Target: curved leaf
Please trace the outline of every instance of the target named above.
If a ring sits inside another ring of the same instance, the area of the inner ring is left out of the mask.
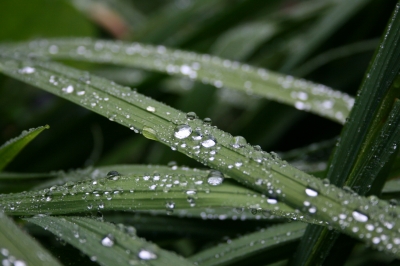
[[[197,265],[211,266],[216,265],[228,265],[240,262],[249,264],[248,260],[261,252],[264,258],[275,258],[277,252],[276,248],[284,248],[287,253],[287,246],[300,239],[304,232],[307,224],[299,223],[289,223],[287,224],[277,225],[249,234],[243,236],[234,240],[230,240],[226,243],[210,248],[200,252],[188,258]]]
[[[4,143],[0,148],[0,171],[10,162],[11,162],[16,155],[31,141],[39,134],[45,129],[48,129],[49,127],[47,124],[46,126],[42,126],[37,128],[33,128],[27,131],[23,131],[19,136]]]
[[[37,216],[26,220],[42,227],[74,246],[90,257],[92,261],[96,261],[101,265],[107,266],[122,265],[167,265],[171,264],[176,265],[193,265],[181,257],[177,255],[159,248],[156,245],[149,243],[135,235],[135,229],[132,227],[125,227],[121,224],[118,226],[104,222],[100,222],[93,219],[80,217],[63,217]]]
[[[314,113],[340,123],[344,123],[354,102],[352,97],[342,92],[333,90],[325,86],[289,76],[282,75],[265,69],[257,68],[237,62],[205,54],[201,55],[196,53],[169,49],[163,46],[153,46],[135,43],[85,39],[55,39],[34,41],[23,45],[3,46],[6,51],[10,49],[33,55],[49,57],[60,59],[70,59],[94,62],[109,63],[142,68],[174,75],[184,76],[217,87],[225,87],[260,96],[293,106],[298,109]]]
[[[250,145],[241,137],[234,137],[200,120],[151,99],[107,80],[54,63],[31,60],[25,57],[19,58],[14,54],[3,54],[0,58],[0,69],[3,73],[32,84],[81,105],[141,133],[147,138],[158,141],[202,163],[225,173],[241,183],[282,202],[303,214],[328,223],[331,227],[400,257],[400,250],[391,247],[400,239],[400,234],[397,230],[400,226],[395,221],[400,214],[400,208],[390,205],[384,201],[369,201],[368,199],[336,187],[296,169],[280,159],[276,154],[270,154]],[[74,208],[66,203],[66,208]],[[365,238],[365,234],[371,237]]]
[[[9,218],[2,212],[0,210],[0,258],[2,262],[2,265],[20,265],[49,266],[56,266],[61,264],[32,238],[25,233]]]

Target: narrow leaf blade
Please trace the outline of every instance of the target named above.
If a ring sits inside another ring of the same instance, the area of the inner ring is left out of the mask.
[[[135,235],[126,233],[135,229],[133,228],[124,228],[123,224],[118,227],[109,223],[97,221],[93,219],[81,217],[62,217],[41,216],[37,217],[26,219],[26,220],[42,227],[74,246],[87,255],[93,260],[104,266],[123,265],[135,265],[139,263],[142,265],[164,265],[171,264],[179,266],[182,265],[191,265],[193,264],[172,253],[161,249],[155,245],[149,243]]]
[[[21,133],[21,135],[15,138],[10,140],[4,144],[0,147],[0,171],[9,163],[13,160],[16,155],[31,141],[39,134],[45,129],[48,129],[49,127],[47,124],[46,126],[42,126],[37,128],[30,129],[29,131],[25,131]]]

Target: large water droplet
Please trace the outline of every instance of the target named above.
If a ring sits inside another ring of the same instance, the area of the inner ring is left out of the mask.
[[[73,92],[74,91],[74,87],[72,85],[68,85],[67,87],[62,88],[62,91],[67,94],[69,94]]]
[[[155,112],[156,110],[156,108],[152,106],[148,106],[147,105],[146,110],[150,112]]]
[[[150,260],[157,259],[157,255],[154,253],[150,251],[143,249],[139,251],[138,256],[140,259],[145,260]]]
[[[187,115],[187,119],[189,120],[193,120],[197,118],[197,116],[195,112],[188,112]]]
[[[18,70],[19,73],[24,74],[31,74],[35,72],[35,68],[27,66],[28,67],[25,67],[21,69]]]
[[[203,135],[200,130],[195,130],[192,135],[192,139],[195,140],[201,140],[203,136]]]
[[[113,235],[109,234],[108,234],[101,240],[101,244],[106,247],[112,247],[114,244],[115,240]]]
[[[353,211],[352,214],[353,217],[356,221],[361,222],[366,222],[368,221],[368,217],[367,215],[362,213],[362,212],[357,211]]]
[[[192,132],[192,128],[188,125],[182,124],[177,126],[174,131],[174,136],[179,139],[183,139],[189,137]]]
[[[274,198],[268,198],[267,201],[267,203],[272,204],[277,204],[278,202],[278,200]]]
[[[207,181],[209,185],[216,186],[222,184],[224,177],[222,173],[218,171],[213,170],[209,173]]]
[[[116,181],[117,180],[119,179],[120,175],[120,173],[116,171],[112,170],[113,171],[109,171],[107,174],[107,179]]]
[[[244,147],[247,143],[244,137],[241,136],[237,136],[233,138],[231,144],[233,148],[240,148]]]
[[[209,125],[211,125],[212,121],[212,119],[207,117],[203,119],[204,124]]]
[[[206,148],[209,148],[215,146],[217,142],[215,138],[211,135],[207,135],[201,143],[202,146]]]
[[[142,131],[143,136],[147,138],[152,140],[156,140],[156,141],[158,140],[157,135],[154,129],[153,129],[149,127],[144,127]]]
[[[318,196],[318,192],[315,190],[310,188],[306,188],[305,191],[306,194],[311,197],[315,197]]]

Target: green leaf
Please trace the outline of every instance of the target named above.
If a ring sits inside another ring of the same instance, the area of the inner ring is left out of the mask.
[[[184,51],[167,49],[163,46],[153,46],[136,43],[132,43],[84,39],[55,39],[34,41],[27,44],[8,46],[3,46],[6,53],[10,49],[42,57],[50,57],[58,59],[70,59],[94,62],[109,63],[137,67],[169,74],[181,76],[200,81],[218,88],[225,87],[260,96],[286,104],[290,105],[298,109],[314,113],[343,124],[354,102],[352,97],[342,92],[333,90],[325,86],[289,76],[282,75],[265,69],[253,67],[245,64],[205,54],[199,54]]]
[[[267,263],[266,258],[269,260],[273,259],[277,259],[277,251],[283,249],[288,252],[289,245],[299,240],[305,231],[306,224],[300,223],[288,223],[269,227],[253,233],[245,235],[236,239],[230,240],[226,243],[218,245],[200,252],[188,259],[198,265],[206,266],[221,265],[229,265],[233,263],[244,263],[249,264],[249,260],[253,259],[257,255],[262,255],[263,259],[263,263]]]
[[[93,219],[80,217],[63,217],[37,216],[26,220],[44,228],[75,247],[90,257],[92,261],[96,261],[101,265],[134,265],[138,264],[143,265],[192,265],[191,263],[173,253],[164,250],[155,245],[146,241],[136,236],[134,227],[126,227],[121,224],[117,226],[109,223],[97,221]]]
[[[270,199],[260,194],[241,186],[229,179],[223,180],[222,174],[217,171],[183,170],[174,170],[170,168],[165,171],[160,168],[143,166],[144,174],[121,175],[115,170],[127,172],[125,167],[113,167],[105,179],[100,168],[92,171],[86,171],[86,180],[73,182],[72,180],[83,179],[83,171],[77,175],[74,173],[66,174],[64,178],[65,184],[61,186],[54,185],[42,190],[10,194],[0,194],[0,205],[9,215],[63,214],[85,212],[114,210],[129,211],[152,211],[152,213],[171,214],[182,216],[225,219],[239,217],[243,219],[265,219],[288,218],[320,224],[323,222],[297,214],[293,209],[274,199]],[[219,186],[218,182],[223,182]]]
[[[0,210],[0,258],[2,262],[2,265],[24,265],[45,266],[62,265],[32,238],[25,233],[9,218],[2,212]]]
[[[50,128],[47,124],[46,126],[42,126],[37,128],[33,128],[27,131],[23,131],[19,136],[4,143],[0,148],[0,171],[9,163],[13,160],[16,155],[31,141],[39,134],[45,129],[49,129]]]
[[[400,250],[390,248],[400,236],[397,230],[396,218],[400,208],[390,205],[384,201],[374,201],[375,206],[365,198],[328,184],[291,166],[274,154],[270,154],[250,145],[241,137],[234,137],[200,120],[153,100],[127,88],[101,78],[87,75],[87,73],[54,63],[31,60],[25,57],[19,58],[14,54],[0,57],[1,72],[39,87],[81,105],[110,119],[133,129],[147,137],[162,143],[204,164],[220,171],[251,188],[283,203],[308,217],[326,222],[333,228],[400,257]],[[383,230],[370,231],[364,226],[370,222]],[[73,209],[75,205],[64,202],[65,209]],[[374,239],[385,235],[384,239],[378,243]],[[366,233],[371,234],[371,238],[363,238]]]
[[[399,45],[400,35],[400,17],[398,13],[400,8],[400,2],[398,2],[384,34],[381,43],[365,76],[356,101],[356,105],[351,112],[348,123],[344,126],[340,139],[330,161],[327,176],[333,184],[340,186],[347,185],[364,196],[371,188],[374,193],[379,193],[387,176],[386,169],[382,172],[382,168],[390,168],[393,156],[398,152],[399,137],[398,133],[399,117],[399,105],[398,100],[393,110],[392,108],[395,98],[399,96],[399,84],[398,80],[400,53]],[[303,238],[303,243],[293,261],[296,265],[313,265],[321,263],[326,257],[339,235],[337,232],[328,232],[325,228],[309,226]],[[338,242],[337,247],[342,245]],[[342,254],[341,259],[346,256]],[[349,250],[350,246],[345,248]]]

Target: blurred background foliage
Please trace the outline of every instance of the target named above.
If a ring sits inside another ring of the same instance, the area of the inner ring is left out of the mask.
[[[96,0],[16,0],[0,2],[0,42],[24,41],[37,38],[82,36],[106,39],[118,39],[148,43],[215,55],[311,80],[351,94],[355,95],[385,26],[396,3],[394,0],[379,1],[365,0],[270,0],[176,0],[172,1]],[[51,127],[32,143],[7,167],[8,171],[36,172],[85,167],[85,166],[129,163],[166,164],[172,160],[181,165],[202,166],[184,155],[172,151],[167,147],[141,137],[128,129],[62,99],[5,76],[0,75],[0,143],[20,134],[22,130],[47,124]],[[287,151],[313,143],[333,139],[340,133],[342,126],[326,119],[297,110],[291,107],[259,98],[255,96],[213,87],[186,79],[135,69],[105,65],[71,62],[63,62],[75,67],[87,70],[133,88],[140,92],[185,112],[194,111],[202,118],[210,117],[214,125],[234,135],[242,135],[253,145],[260,145],[265,151]],[[333,142],[328,141],[327,152],[319,152],[313,160],[326,160]]]

